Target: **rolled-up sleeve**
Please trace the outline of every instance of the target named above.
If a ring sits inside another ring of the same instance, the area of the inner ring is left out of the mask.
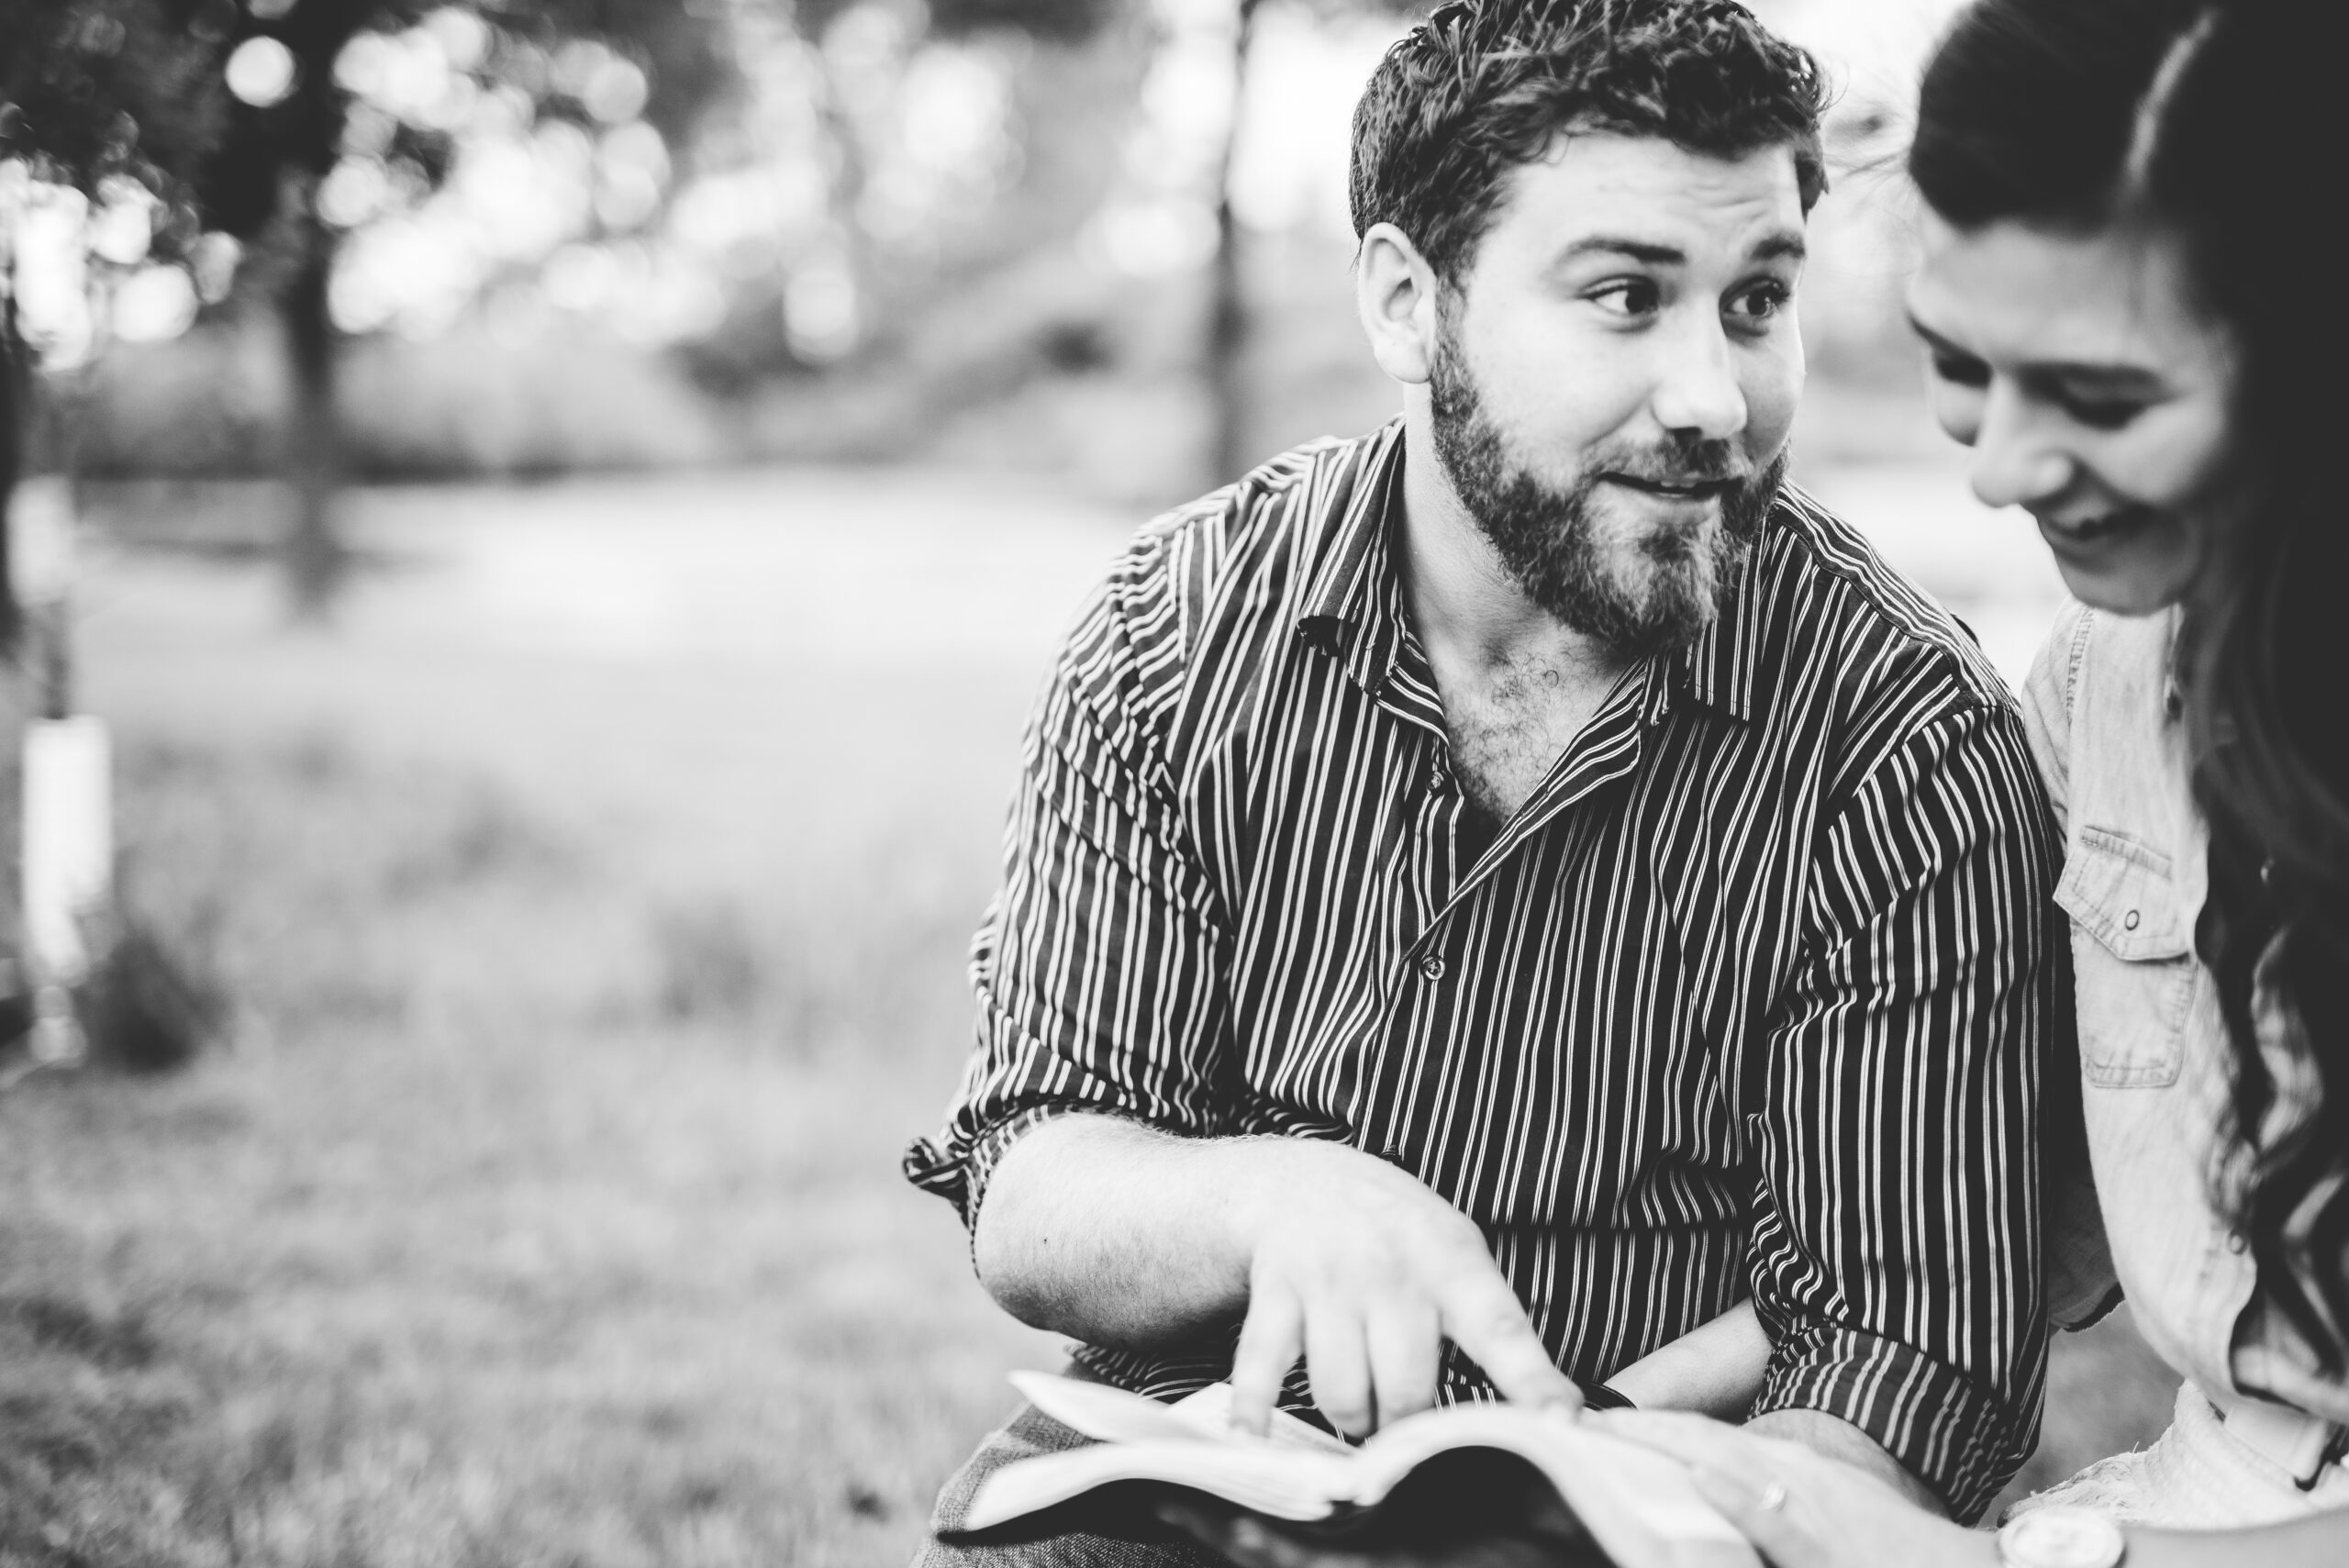
[[[1912,731],[1859,776],[1827,824],[1804,910],[1805,953],[1765,1036],[1759,1097],[1747,1100],[1758,1154],[1753,1285],[1776,1348],[1753,1413],[1809,1407],[1850,1421],[1942,1496],[1961,1520],[1976,1516],[2036,1441],[2045,1355],[2035,1121],[2053,1001],[2046,914],[2055,853],[2048,811],[2015,713],[1987,704],[1954,711]]]
[[[911,1182],[952,1202],[968,1225],[975,1218],[993,1166],[1018,1138],[1052,1116],[1077,1111],[1129,1117],[1179,1134],[1204,1136],[1223,1131],[1216,1090],[1230,1058],[1225,934],[1214,891],[1190,848],[1143,701],[1125,622],[1133,608],[1122,573],[1091,602],[1064,648],[1030,722],[1006,845],[1003,883],[974,944],[970,972],[975,995],[977,1037],[941,1134],[909,1147],[903,1166]]]

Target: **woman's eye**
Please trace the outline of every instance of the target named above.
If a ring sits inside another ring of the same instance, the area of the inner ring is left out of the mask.
[[[2102,430],[2114,430],[2128,426],[2143,409],[2145,405],[2141,402],[2066,398],[2062,401],[2065,412],[2080,424]]]
[[[1617,281],[1601,286],[1587,296],[1609,313],[1628,317],[1652,315],[1660,306],[1660,291],[1653,282],[1634,279]]]
[[[1988,385],[1990,375],[1988,365],[1982,361],[1965,356],[1936,352],[1930,357],[1933,373],[1939,380],[1971,388],[1980,388]]]

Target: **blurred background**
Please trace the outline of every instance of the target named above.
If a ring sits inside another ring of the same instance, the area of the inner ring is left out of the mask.
[[[1138,522],[1303,438],[1367,429],[1398,406],[1353,323],[1343,176],[1352,100],[1409,12],[1353,0],[0,0],[0,497],[7,503],[6,859],[0,900],[0,1564],[898,1564],[914,1548],[936,1485],[1012,1401],[1002,1373],[1058,1357],[980,1294],[952,1214],[897,1181],[896,1151],[934,1122],[964,1051],[963,948],[990,887],[1023,710],[1078,599]],[[1756,9],[1826,58],[1841,87],[1802,316],[1813,369],[1797,473],[1968,621],[2017,679],[2054,607],[2056,582],[2026,521],[1979,510],[1923,411],[1897,308],[1910,230],[1896,165],[1915,73],[1948,0],[1771,0]],[[2059,1346],[2040,1483],[2158,1429],[2171,1386],[2121,1320]]]

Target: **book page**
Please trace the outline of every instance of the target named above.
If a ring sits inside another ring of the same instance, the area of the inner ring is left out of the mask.
[[[1684,1467],[1662,1453],[1611,1437],[1587,1418],[1496,1405],[1462,1405],[1406,1418],[1370,1439],[1357,1454],[1351,1501],[1369,1507],[1386,1496],[1407,1475],[1435,1454],[1477,1446],[1515,1453],[1540,1469],[1596,1540],[1623,1568],[1758,1568],[1760,1558],[1742,1536],[1697,1493]]]
[[[1071,1499],[1115,1481],[1152,1481],[1193,1488],[1275,1518],[1306,1523],[1330,1518],[1351,1489],[1350,1474],[1357,1460],[1298,1446],[1241,1445],[1186,1438],[1171,1441],[1103,1442],[1023,1460],[993,1472],[982,1482],[965,1513],[963,1529],[980,1531]]]
[[[1171,1405],[1108,1385],[1021,1370],[1010,1373],[1010,1381],[1040,1411],[1089,1438],[1108,1442],[1182,1441],[1187,1439],[1253,1446],[1298,1447],[1345,1455],[1354,1451],[1345,1441],[1288,1413],[1275,1409],[1265,1436],[1240,1431],[1230,1422],[1231,1385],[1219,1381]]]
[[[1497,1405],[1459,1406],[1406,1418],[1353,1449],[1304,1421],[1275,1412],[1271,1436],[1242,1433],[1230,1426],[1230,1385],[1217,1384],[1172,1406],[1108,1385],[1023,1372],[1013,1380],[1039,1409],[1097,1442],[1008,1464],[983,1481],[965,1515],[963,1529],[980,1532],[1119,1482],[1156,1482],[1201,1491],[1275,1519],[1308,1524],[1382,1503],[1406,1477],[1438,1455],[1478,1448],[1514,1455],[1538,1469],[1599,1549],[1622,1568],[1759,1568],[1759,1558],[1743,1538],[1698,1495],[1684,1468],[1667,1456],[1608,1435],[1602,1421]],[[1463,1518],[1464,1535],[1490,1520]]]

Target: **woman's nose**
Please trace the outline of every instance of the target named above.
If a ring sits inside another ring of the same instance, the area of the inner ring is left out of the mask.
[[[2011,386],[1995,382],[1985,398],[1972,449],[1971,486],[1979,500],[1988,506],[2027,506],[2057,495],[2073,481],[2075,461],[2058,437]]]

